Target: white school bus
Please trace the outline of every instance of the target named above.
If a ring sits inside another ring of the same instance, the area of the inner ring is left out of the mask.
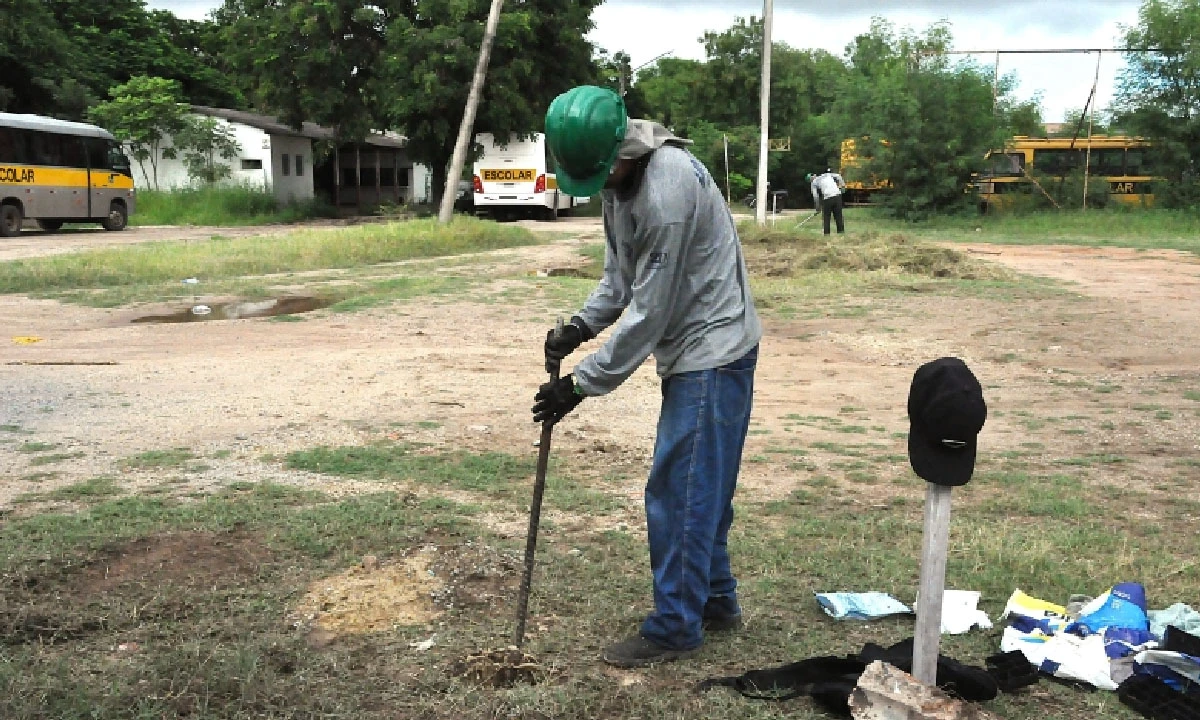
[[[474,139],[483,149],[473,168],[474,209],[503,219],[524,215],[549,220],[555,219],[559,213],[588,202],[589,198],[569,196],[559,190],[554,172],[554,165],[542,133],[536,133],[526,140],[513,139],[506,145],[499,145],[491,133],[478,133]]]
[[[0,238],[19,234],[24,220],[33,219],[45,231],[54,232],[67,222],[97,222],[107,230],[124,230],[135,207],[135,192],[130,163],[112,134],[98,126],[33,115],[0,113]]]

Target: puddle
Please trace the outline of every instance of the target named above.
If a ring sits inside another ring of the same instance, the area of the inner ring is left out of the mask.
[[[292,296],[256,301],[230,302],[210,305],[198,304],[170,314],[144,316],[133,319],[131,323],[142,323],[165,324],[268,317],[299,314],[321,309],[333,304],[334,300],[312,297],[300,297]]]

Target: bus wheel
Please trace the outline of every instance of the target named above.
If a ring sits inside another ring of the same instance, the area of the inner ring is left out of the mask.
[[[12,237],[19,234],[23,223],[23,214],[21,208],[15,204],[9,203],[0,206],[0,237]]]
[[[127,211],[124,205],[114,202],[110,206],[109,215],[100,223],[105,230],[112,231],[118,231],[126,229],[128,218]]]
[[[44,231],[50,233],[60,230],[63,225],[63,221],[49,220],[38,220],[37,225]]]

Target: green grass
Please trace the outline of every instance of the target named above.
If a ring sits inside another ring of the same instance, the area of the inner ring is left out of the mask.
[[[61,445],[58,443],[32,442],[26,442],[17,447],[17,451],[24,453],[41,453],[56,449]]]
[[[52,464],[84,457],[84,453],[80,451],[66,453],[51,453],[34,455],[28,463],[32,466],[39,466]]]
[[[936,217],[926,221],[904,225],[905,231],[927,241],[948,242],[972,242],[1023,245],[1063,244],[1102,247],[1121,247],[1146,250],[1169,249],[1200,253],[1200,214],[1187,211],[1156,209],[1145,210],[1116,207],[1100,210],[1067,210]],[[899,224],[873,208],[848,210],[847,232],[893,232]],[[812,223],[803,229],[810,233]]]
[[[66,502],[95,500],[122,494],[125,490],[110,478],[97,477],[81,482],[61,487],[45,493],[29,493],[18,498],[18,502],[47,502],[62,501]]]
[[[419,445],[380,443],[375,445],[358,447],[324,447],[290,453],[285,459],[286,467],[324,474],[388,482],[412,482],[450,489],[481,492],[494,499],[513,499],[517,496],[518,487],[534,475],[534,460],[532,456],[520,458],[502,453],[477,454],[462,452],[446,455],[423,454]]]
[[[197,456],[190,450],[185,448],[175,448],[175,449],[156,451],[148,451],[123,460],[123,464],[126,468],[141,470],[154,470],[184,467]]]
[[[0,263],[0,294],[21,293],[58,297],[93,305],[110,306],[169,298],[194,297],[197,292],[211,294],[234,293],[248,298],[273,296],[272,284],[294,287],[298,284],[314,284],[322,294],[344,301],[359,295],[379,295],[385,298],[450,287],[461,279],[411,277],[406,273],[389,270],[386,277],[364,277],[359,287],[331,271],[371,268],[382,263],[440,257],[534,244],[544,240],[519,227],[460,217],[444,227],[431,219],[333,229],[307,229],[280,236],[237,238],[215,238],[202,242],[163,242]],[[200,286],[181,285],[181,278],[197,277]],[[324,270],[316,276],[298,276]],[[332,280],[341,280],[341,284],[330,286]]]
[[[712,635],[695,659],[634,672],[628,685],[598,669],[598,648],[634,630],[650,602],[646,550],[634,501],[556,466],[547,484],[525,649],[554,671],[552,681],[506,689],[473,686],[452,673],[457,659],[510,642],[534,455],[438,451],[419,445],[383,444],[362,447],[316,448],[287,455],[285,465],[330,476],[379,481],[380,492],[339,499],[286,485],[241,483],[196,499],[174,499],[161,488],[115,497],[113,481],[98,478],[36,498],[72,501],[74,510],[7,518],[0,549],[0,711],[4,718],[231,720],[249,717],[417,718],[469,720],[507,716],[640,718],[824,718],[807,698],[772,705],[749,700],[723,689],[695,695],[690,689],[701,680],[821,655],[855,652],[866,642],[889,644],[912,634],[911,617],[848,625],[825,617],[811,597],[814,591],[879,589],[912,603],[917,583],[922,519],[921,484],[912,480],[884,503],[863,506],[827,475],[809,475],[785,496],[765,502],[742,500],[730,540],[750,624],[738,635]],[[986,470],[956,494],[946,574],[948,586],[979,590],[993,620],[1014,588],[1057,602],[1074,592],[1098,593],[1115,581],[1142,578],[1155,608],[1184,597],[1200,578],[1186,546],[1166,543],[1146,525],[1189,524],[1200,503],[1157,504],[1140,493],[1089,493],[1074,475]],[[420,553],[432,558],[430,570],[448,588],[431,601],[440,614],[436,621],[315,643],[287,618],[308,586],[354,566],[368,553],[387,563]],[[1009,694],[986,705],[999,716],[1017,720],[1087,717],[1122,720],[1134,717],[1109,694],[1088,694],[1043,680],[1034,693]],[[942,652],[972,665],[998,650],[995,632],[944,638]],[[851,472],[848,482],[862,494],[877,481],[867,472]],[[1158,514],[1155,520],[1119,511],[1132,505]],[[433,636],[436,643],[424,652],[410,646]],[[633,477],[613,475],[612,486],[627,486]],[[168,454],[135,456],[157,465]]]
[[[442,256],[534,244],[539,240],[522,228],[458,217],[446,227],[429,220],[363,225],[350,228],[299,230],[288,235],[231,239],[219,238],[203,242],[165,242],[0,263],[0,294],[171,282],[177,284],[182,277],[198,277],[203,283],[224,278],[359,267],[404,260]]]
[[[130,218],[130,225],[188,225],[211,226],[242,226],[297,222],[318,217],[335,217],[333,207],[318,200],[280,206],[272,193],[252,187],[199,187],[167,191],[139,190],[136,211]]]

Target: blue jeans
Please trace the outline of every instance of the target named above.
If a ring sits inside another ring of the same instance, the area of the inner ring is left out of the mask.
[[[642,624],[641,635],[662,646],[678,650],[694,649],[703,643],[702,616],[705,603],[712,599],[725,615],[740,612],[727,547],[727,535],[733,519],[733,498],[752,406],[753,382],[758,353],[757,346],[740,359],[718,368],[669,376],[662,381],[663,396],[652,465],[645,493],[649,548],[653,575],[655,610]]]

